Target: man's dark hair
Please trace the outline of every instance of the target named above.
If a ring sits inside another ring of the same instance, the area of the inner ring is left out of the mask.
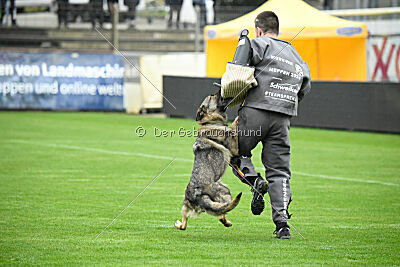
[[[278,35],[279,33],[279,21],[278,17],[274,12],[270,11],[264,11],[257,15],[256,19],[255,20],[255,27],[256,27],[260,28],[263,32],[264,33],[270,32],[274,33]]]

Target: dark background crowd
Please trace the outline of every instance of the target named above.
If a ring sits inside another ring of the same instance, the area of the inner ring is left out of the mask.
[[[119,15],[120,21],[127,21],[130,28],[136,28],[137,8],[140,2],[143,1],[142,11],[150,24],[155,17],[153,13],[157,11],[157,18],[166,18],[169,29],[173,27],[180,28],[182,24],[185,27],[187,23],[181,21],[183,9],[184,0],[87,0],[78,5],[76,1],[62,0],[49,0],[47,11],[56,13],[59,27],[68,27],[69,24],[76,21],[80,17],[82,21],[91,23],[93,27],[99,26],[102,27],[104,22],[110,22],[114,9],[114,4],[119,2],[119,6],[124,5],[125,9],[119,11]],[[266,1],[260,0],[251,0],[247,1],[239,0],[189,0],[194,8],[199,11],[199,22],[201,27],[210,24],[220,23],[242,15],[252,10]],[[22,3],[18,3],[18,0],[0,0],[1,6],[0,22],[4,25],[8,20],[8,25],[17,26],[17,13],[27,13],[26,9],[17,5]],[[40,6],[39,2],[32,1],[29,5],[29,7]],[[212,11],[213,17],[207,19],[207,13],[211,7]],[[222,14],[218,20],[216,13]],[[30,8],[28,13],[35,9]],[[42,12],[41,7],[38,11]]]
[[[129,29],[137,26],[137,16],[145,17],[150,24],[155,18],[166,19],[167,24],[167,28],[187,28],[188,23],[185,19],[185,12],[188,12],[188,5],[192,8],[189,12],[198,12],[198,21],[201,28],[208,24],[216,24],[231,20],[247,13],[256,8],[265,2],[265,0],[83,0],[79,5],[76,1],[62,0],[48,0],[48,6],[46,11],[55,12],[58,22],[58,27],[68,27],[69,23],[76,22],[78,18],[85,22],[90,22],[94,28],[97,26],[102,27],[105,22],[110,22],[114,11],[114,4],[124,5],[124,9],[119,11],[119,22],[126,21]],[[385,7],[387,1],[371,0],[350,1],[336,0],[306,0],[306,2],[320,9],[328,9],[355,8],[354,4],[358,3],[360,7]],[[17,13],[26,12],[22,4],[27,3],[32,7],[39,3],[35,1],[0,0],[1,5],[0,24],[5,25],[17,26]],[[141,7],[138,14],[138,8],[139,4]],[[188,24],[195,24],[193,21]],[[192,18],[197,16],[193,15]]]

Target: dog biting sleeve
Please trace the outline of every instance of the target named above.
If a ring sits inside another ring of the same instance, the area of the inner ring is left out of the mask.
[[[254,75],[255,68],[253,67],[239,65],[228,63],[226,67],[226,71],[221,79],[221,96],[224,98],[235,98],[229,106],[232,107],[242,102],[245,98],[249,89],[253,87],[258,85]]]

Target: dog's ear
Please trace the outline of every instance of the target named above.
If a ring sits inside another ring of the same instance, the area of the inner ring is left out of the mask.
[[[216,102],[219,107],[219,105],[222,99],[221,93],[221,89],[220,89],[214,94],[212,95],[216,97]]]
[[[219,109],[220,111],[223,106],[223,99],[221,93],[221,89],[220,89],[214,94],[217,98],[216,101],[218,109]]]
[[[198,122],[202,120],[206,114],[206,110],[204,106],[205,105],[201,105],[201,107],[197,110],[196,117],[196,121]]]

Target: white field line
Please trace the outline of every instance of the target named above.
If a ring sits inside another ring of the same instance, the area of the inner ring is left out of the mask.
[[[25,172],[30,173],[49,173],[54,174],[55,172],[62,173],[79,173],[83,171],[81,170],[74,170],[60,169],[55,171],[53,170],[28,170]]]
[[[178,174],[173,174],[169,176],[178,177],[189,177],[192,175],[189,173],[176,173]]]
[[[102,149],[86,147],[70,145],[48,144],[49,143],[34,142],[23,140],[17,139],[13,139],[8,142],[18,143],[48,147],[69,149],[74,150],[78,150],[108,154],[116,155],[131,156],[147,157],[147,158],[171,160],[171,158],[166,156],[155,155],[149,154],[132,152],[114,151]],[[400,186],[400,184],[385,182],[374,180],[368,180],[357,178],[348,177],[332,176],[317,174],[313,174],[301,172],[292,172],[297,175],[313,177],[325,179],[346,181],[350,181],[362,183],[373,184],[377,184],[389,186]],[[176,160],[193,163],[193,159],[181,158],[176,158]],[[187,174],[176,174],[176,176],[184,176]],[[255,169],[264,171],[264,168],[257,168]]]
[[[298,175],[303,176],[315,177],[318,178],[334,180],[348,181],[352,181],[356,182],[374,184],[378,184],[392,186],[400,186],[400,184],[393,183],[387,182],[378,181],[374,180],[367,180],[358,178],[344,177],[336,176],[332,176],[317,174],[313,174],[295,171],[291,173]],[[255,168],[258,170],[265,171],[265,169],[263,168]]]
[[[393,183],[387,182],[378,181],[374,180],[367,180],[356,178],[351,178],[336,176],[331,176],[316,174],[311,174],[300,172],[293,172],[297,175],[305,176],[316,177],[326,179],[336,180],[349,181],[359,182],[364,183],[375,184],[379,184],[391,186],[400,186],[400,184]]]
[[[19,140],[14,139],[9,141],[15,143],[20,143],[34,145],[42,146],[46,147],[61,148],[74,150],[78,150],[92,152],[93,152],[116,155],[144,157],[158,159],[163,159],[170,160],[173,158],[172,157],[156,155],[132,152],[114,151],[96,148],[85,147],[79,146],[70,145],[50,144],[38,142],[34,142],[23,140]],[[183,158],[176,158],[176,160],[178,160],[188,162],[192,162],[194,161],[189,159]]]

